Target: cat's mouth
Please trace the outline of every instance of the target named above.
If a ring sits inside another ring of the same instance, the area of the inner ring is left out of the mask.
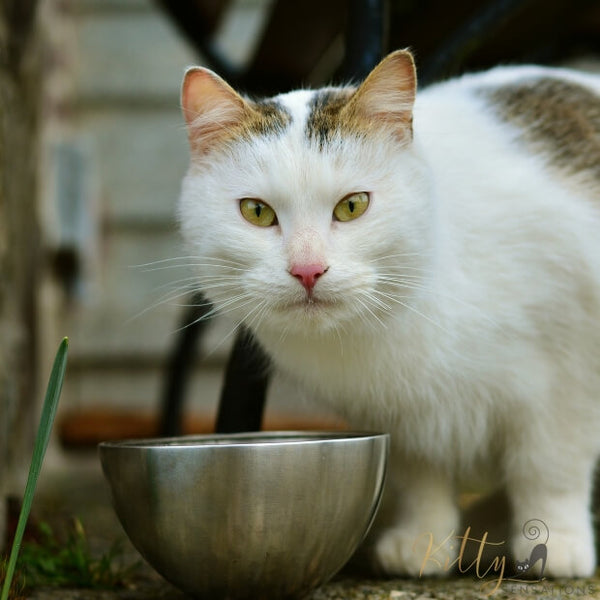
[[[291,301],[285,304],[284,308],[290,310],[302,310],[306,312],[317,311],[322,310],[336,306],[338,302],[334,300],[320,297],[313,295],[307,295],[303,298]]]
[[[304,335],[315,333],[325,333],[337,329],[356,315],[355,311],[345,298],[336,298],[325,295],[316,295],[312,297],[302,297],[298,295],[294,297],[281,298],[279,302],[272,304],[270,325],[278,331],[284,330],[286,334],[295,332]]]

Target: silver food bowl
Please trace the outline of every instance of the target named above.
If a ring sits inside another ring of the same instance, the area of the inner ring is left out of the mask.
[[[366,534],[378,508],[384,483],[389,441],[389,435],[358,432],[263,432],[246,434],[214,435],[100,443],[99,451],[104,473],[109,483],[116,512],[127,534],[140,553],[163,577],[192,596],[209,599],[273,599],[298,598],[328,580],[345,564]]]

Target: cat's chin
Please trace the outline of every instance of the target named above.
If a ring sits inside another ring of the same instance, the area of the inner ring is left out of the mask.
[[[356,314],[350,310],[347,304],[343,302],[319,298],[307,298],[302,300],[278,304],[271,312],[268,325],[278,331],[284,330],[288,333],[296,333],[303,336],[317,334],[328,334],[334,331],[342,331],[347,329],[349,323],[355,322]]]

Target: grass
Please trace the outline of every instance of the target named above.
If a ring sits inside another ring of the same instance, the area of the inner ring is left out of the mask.
[[[119,542],[115,543],[105,552],[97,556],[91,551],[89,541],[81,522],[75,518],[63,536],[57,535],[47,523],[38,524],[40,542],[30,542],[23,545],[19,561],[19,569],[26,588],[51,586],[56,587],[70,587],[100,589],[110,589],[123,586],[140,563],[124,565],[122,548]]]
[[[25,600],[25,584],[24,575],[17,569],[13,574],[12,580],[8,595],[8,600]],[[0,558],[0,581],[6,581],[8,563],[8,559]]]
[[[58,348],[50,375],[35,441],[32,458],[20,513],[10,555],[5,567],[4,580],[0,596],[0,600],[8,600],[24,533],[33,500],[37,483],[52,430],[64,379],[66,368],[68,348],[68,339],[64,338]]]
[[[103,554],[95,554],[91,551],[89,541],[83,526],[79,519],[73,519],[70,525],[62,535],[57,534],[48,523],[42,522],[36,525],[36,542],[26,542],[22,544],[9,595],[7,600],[23,600],[27,591],[33,588],[44,587],[69,587],[93,589],[112,589],[125,586],[139,566],[139,562],[125,564],[123,552],[120,542],[116,542]],[[8,559],[0,559],[0,581],[6,574]]]
[[[22,544],[24,534],[43,461],[52,430],[65,375],[68,349],[68,339],[64,338],[58,348],[49,379],[35,442],[21,509],[9,558],[0,558],[0,578],[3,582],[0,600],[21,600],[26,587],[47,585],[98,588],[114,587],[120,585],[136,566],[120,567],[117,559],[121,556],[120,546],[114,545],[109,551],[97,558],[92,555],[84,529],[79,520],[74,520],[64,539],[60,539],[46,523],[39,526],[40,542]]]

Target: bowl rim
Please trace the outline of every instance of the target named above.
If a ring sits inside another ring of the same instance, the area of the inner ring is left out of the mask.
[[[389,439],[389,433],[374,431],[345,430],[325,431],[307,431],[296,430],[292,431],[262,431],[231,433],[198,434],[169,437],[157,437],[103,441],[98,444],[98,449],[156,449],[215,448],[266,447],[330,443],[340,443],[360,440],[377,439]]]

